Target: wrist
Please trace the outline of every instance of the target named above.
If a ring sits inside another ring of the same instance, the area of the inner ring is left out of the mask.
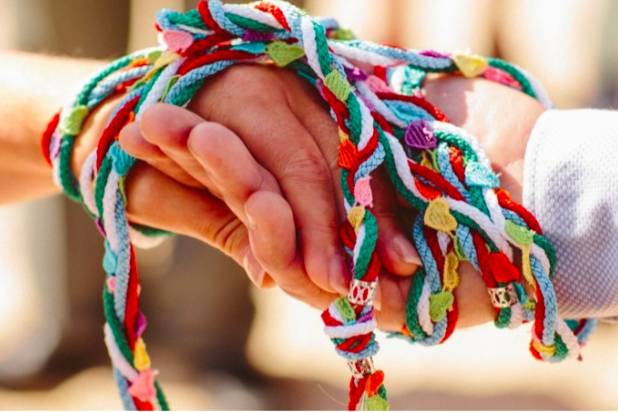
[[[82,166],[89,154],[96,149],[99,139],[114,109],[122,97],[114,97],[103,103],[92,112],[88,117],[85,122],[81,133],[75,137],[76,140],[74,145],[71,163],[72,171],[77,178],[81,171]]]

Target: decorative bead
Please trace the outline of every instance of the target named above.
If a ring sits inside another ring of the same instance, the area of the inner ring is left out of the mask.
[[[434,229],[445,232],[450,232],[456,229],[457,225],[456,219],[451,215],[449,206],[447,202],[444,198],[440,197],[433,200],[429,203],[425,211],[424,218],[424,223],[428,226]]]
[[[365,410],[372,411],[384,411],[389,409],[388,401],[378,395],[374,395],[367,398],[365,402]]]
[[[520,281],[521,277],[521,272],[512,264],[504,253],[498,252],[491,252],[488,257],[488,264],[493,278],[498,282],[503,283],[507,283]]]
[[[349,170],[355,166],[358,153],[354,145],[349,139],[344,139],[340,144],[338,154],[338,166],[344,169]]]
[[[282,41],[276,41],[269,44],[266,48],[266,52],[275,64],[280,67],[284,67],[296,60],[302,57],[305,53],[302,47],[295,44],[289,44]]]
[[[142,338],[140,338],[135,342],[134,357],[134,366],[138,371],[142,371],[150,367],[151,362],[149,357],[147,353],[145,344]]]
[[[62,118],[60,128],[63,134],[68,135],[74,136],[80,133],[83,123],[89,112],[88,106],[82,105],[78,105],[80,106],[73,107],[67,116]]]
[[[487,288],[493,307],[498,308],[506,308],[511,307],[514,302],[513,297],[511,293],[509,288],[505,287],[501,287],[497,288]]]
[[[373,198],[371,189],[370,184],[371,176],[367,176],[357,180],[354,187],[354,195],[356,202],[362,206],[367,207],[373,207]]]
[[[352,374],[355,379],[361,379],[367,376],[371,375],[375,372],[375,368],[373,363],[373,359],[370,357],[362,359],[353,361],[348,361],[347,364]]]
[[[365,208],[362,206],[353,206],[348,213],[347,219],[354,229],[356,233],[363,221],[365,214]]]
[[[335,305],[339,314],[343,318],[344,322],[350,322],[356,320],[356,314],[350,303],[348,299],[343,297],[335,300]]]
[[[384,371],[378,370],[373,373],[367,377],[367,380],[365,384],[365,391],[368,395],[372,396],[377,393],[380,387],[384,381]]]
[[[410,147],[423,150],[426,149],[432,149],[436,147],[437,141],[433,133],[432,126],[429,122],[423,119],[410,122],[406,129],[404,139],[405,143]]]
[[[336,70],[332,70],[329,74],[325,76],[324,81],[324,85],[335,95],[337,99],[344,103],[347,101],[348,97],[352,90],[351,86],[346,79],[343,78],[340,73]]]
[[[243,34],[242,39],[249,42],[268,42],[272,41],[274,37],[273,33],[268,33],[260,32],[253,30],[245,30],[247,31]]]
[[[350,68],[346,67],[343,69],[345,69],[346,75],[349,80],[354,82],[357,81],[362,81],[366,80],[368,76],[367,75],[363,70],[357,67]]]
[[[446,315],[447,311],[451,309],[454,302],[454,297],[451,291],[443,291],[430,295],[430,316],[433,322],[438,322],[443,319]]]
[[[145,57],[149,64],[153,64],[159,59],[163,52],[160,50],[153,50],[147,53],[146,57]]]
[[[533,242],[535,232],[525,227],[519,225],[509,220],[507,220],[505,224],[505,231],[510,238],[517,244],[520,246],[530,246]]]
[[[334,40],[352,40],[356,39],[354,34],[351,30],[347,29],[334,29],[336,30],[332,30],[328,33],[330,38]]]
[[[359,305],[363,305],[370,304],[372,300],[375,293],[376,286],[376,282],[367,282],[357,279],[352,279],[349,292],[348,293],[348,300],[353,304]]]
[[[443,284],[445,289],[451,291],[455,289],[459,284],[459,275],[457,269],[459,264],[459,260],[456,254],[452,251],[447,254],[445,259],[444,270],[444,277]]]
[[[438,58],[451,58],[450,54],[444,53],[431,49],[427,49],[419,51],[419,54],[424,56]]]
[[[389,87],[383,80],[378,77],[374,75],[370,75],[365,79],[365,84],[372,92],[376,93],[383,92],[388,93],[393,91]]]
[[[114,293],[115,292],[116,282],[116,277],[114,276],[108,276],[106,280],[106,285],[110,293]]]
[[[465,77],[470,78],[476,77],[482,74],[488,66],[487,62],[484,58],[480,56],[475,54],[455,53],[452,57],[455,64],[459,70]]]
[[[157,375],[157,371],[153,371],[152,369],[145,369],[139,373],[138,377],[133,382],[128,391],[130,395],[138,399],[143,402],[148,402],[154,399],[156,395],[156,390],[154,384],[155,376]]]
[[[423,151],[421,157],[421,165],[431,170],[435,170],[434,164],[433,161],[432,156],[427,153],[428,152]]]
[[[189,33],[184,31],[168,30],[163,32],[162,36],[163,40],[166,45],[168,50],[178,53],[181,53],[185,51],[192,45],[194,40],[193,36]]]
[[[136,329],[135,333],[137,337],[141,337],[146,329],[148,324],[146,316],[140,311],[137,316]]]
[[[154,63],[151,69],[145,76],[143,80],[146,80],[151,77],[154,73],[158,72],[161,68],[165,67],[179,58],[179,56],[176,52],[167,51],[160,54],[160,55]]]

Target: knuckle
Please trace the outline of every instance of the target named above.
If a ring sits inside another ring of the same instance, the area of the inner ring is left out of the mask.
[[[187,145],[195,152],[196,150],[199,154],[211,145],[212,141],[217,139],[219,134],[217,130],[213,130],[213,125],[205,122],[201,122],[192,128],[187,138]]]
[[[237,252],[240,251],[246,238],[243,223],[234,216],[232,216],[227,219],[218,223],[217,226],[210,225],[205,230],[211,240],[217,248],[229,256],[236,257]]]
[[[301,151],[295,151],[290,156],[285,163],[281,180],[288,180],[299,181],[302,183],[322,183],[329,182],[332,178],[330,171],[324,159],[318,154],[312,153],[308,153]]]

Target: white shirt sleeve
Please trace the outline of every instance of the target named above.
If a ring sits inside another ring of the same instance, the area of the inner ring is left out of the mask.
[[[556,248],[557,264],[554,280],[560,314],[568,318],[590,317],[605,318],[618,316],[618,111],[584,109],[580,110],[549,110],[541,116],[534,127],[526,150],[524,167],[523,204],[536,215],[546,235]]]

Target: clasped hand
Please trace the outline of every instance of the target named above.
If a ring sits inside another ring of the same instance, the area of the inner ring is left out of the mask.
[[[120,136],[120,143],[125,150],[140,160],[127,181],[128,215],[133,222],[152,226],[197,238],[223,251],[244,267],[251,280],[259,287],[278,286],[288,294],[322,310],[335,298],[347,292],[350,271],[339,241],[338,228],[345,217],[337,163],[338,141],[337,127],[328,114],[319,96],[310,86],[290,72],[262,66],[238,66],[230,69],[208,81],[187,109],[161,104],[151,107],[135,122],[125,127]],[[479,139],[494,167],[501,175],[502,184],[516,200],[520,200],[526,142],[534,123],[543,110],[539,103],[518,92],[485,80],[446,77],[427,80],[426,98],[446,113],[452,123],[462,127]],[[380,169],[371,183],[374,194],[374,209],[379,225],[378,251],[385,271],[380,277],[376,300],[378,324],[382,330],[400,331],[404,323],[407,294],[414,271],[421,263],[409,238],[409,223],[415,212],[401,205],[384,171]],[[491,321],[493,313],[483,282],[470,265],[461,265],[461,284],[457,291],[460,313],[460,327]]]

